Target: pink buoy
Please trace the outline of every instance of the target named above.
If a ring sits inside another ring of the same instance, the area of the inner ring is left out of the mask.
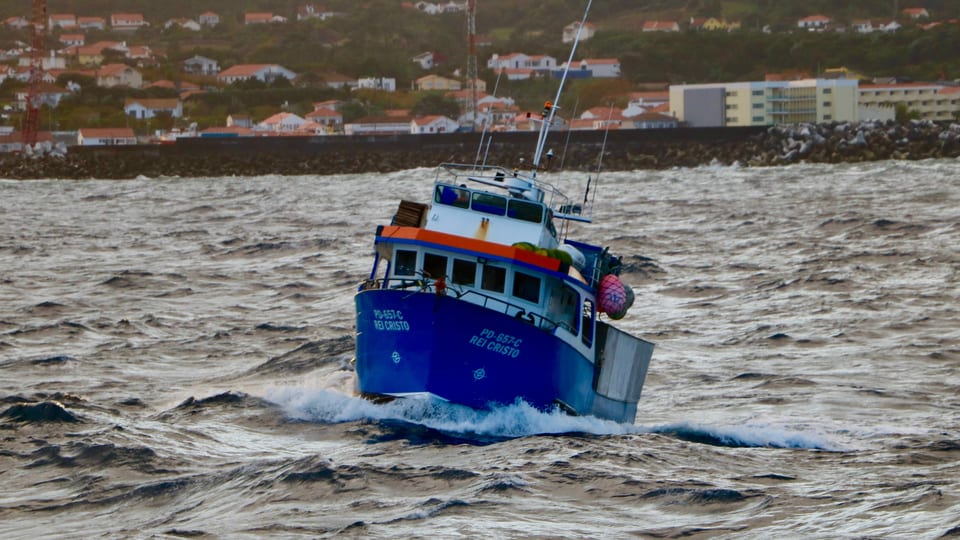
[[[627,296],[625,289],[621,281],[615,275],[609,274],[602,278],[599,288],[599,311],[605,313],[616,313],[625,311]]]

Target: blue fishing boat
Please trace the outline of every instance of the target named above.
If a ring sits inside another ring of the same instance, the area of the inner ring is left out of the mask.
[[[542,410],[560,409],[570,413],[633,423],[654,345],[615,327],[608,321],[623,318],[633,301],[633,291],[619,279],[622,262],[603,247],[570,239],[570,223],[590,223],[588,197],[578,204],[543,179],[553,152],[543,153],[548,132],[554,123],[565,75],[553,102],[547,101],[540,116],[540,133],[529,168],[521,169],[494,165],[444,163],[438,167],[427,202],[401,200],[390,224],[376,227],[373,268],[356,293],[356,372],[359,394],[377,401],[421,395],[480,409],[523,402]],[[572,63],[578,35],[567,65]],[[588,3],[581,27],[590,11]]]

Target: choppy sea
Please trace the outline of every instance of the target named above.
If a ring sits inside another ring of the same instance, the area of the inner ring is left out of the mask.
[[[389,221],[400,198],[422,200],[430,196],[432,171],[416,170],[377,175],[0,182],[0,538],[960,538],[960,162],[954,160],[758,168],[716,167],[600,174],[594,225],[576,225],[571,236],[621,253],[638,300],[620,326],[657,344],[636,422],[631,425],[532,410],[521,403],[484,413],[417,400],[378,405],[353,397],[353,291],[370,270],[374,227]],[[586,174],[563,172],[550,178],[573,193],[583,189]]]

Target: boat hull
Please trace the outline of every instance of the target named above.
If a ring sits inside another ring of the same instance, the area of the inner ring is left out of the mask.
[[[356,294],[357,329],[356,368],[360,393],[370,396],[402,396],[416,394],[430,394],[442,399],[475,408],[486,408],[523,401],[541,410],[550,410],[558,406],[570,412],[593,415],[621,422],[634,422],[637,402],[614,400],[598,394],[594,388],[596,379],[594,362],[556,336],[527,322],[451,296],[391,289],[368,289]]]

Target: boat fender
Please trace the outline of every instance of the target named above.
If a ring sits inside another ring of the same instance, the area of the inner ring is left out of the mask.
[[[629,309],[633,304],[635,299],[635,295],[633,289],[628,285],[624,283],[623,285],[626,295],[626,301],[624,306],[622,310],[615,312],[608,313],[609,317],[614,320],[619,320],[623,318],[626,314]]]
[[[627,298],[626,292],[622,283],[616,275],[608,274],[602,278],[599,288],[599,311],[607,314],[618,313],[625,310]]]

